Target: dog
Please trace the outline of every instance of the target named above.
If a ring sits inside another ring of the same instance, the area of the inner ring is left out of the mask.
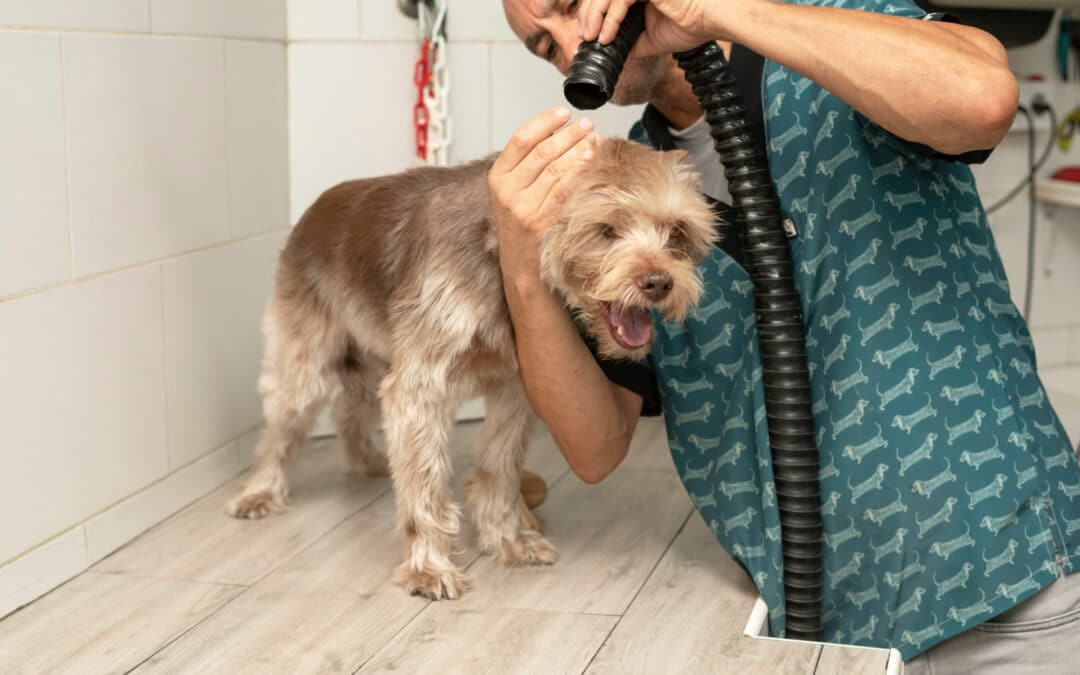
[[[265,347],[259,384],[266,426],[256,450],[256,463],[239,494],[225,510],[234,517],[258,518],[283,507],[288,494],[287,469],[321,409],[340,383],[333,414],[352,472],[365,476],[391,474],[396,501],[397,527],[406,542],[405,558],[393,578],[412,593],[434,599],[459,597],[471,583],[450,558],[461,513],[449,490],[448,442],[459,402],[480,395],[486,402],[484,437],[467,493],[481,548],[505,565],[551,564],[558,555],[519,496],[519,484],[531,414],[518,372],[512,323],[503,291],[487,176],[495,155],[453,167],[420,167],[394,175],[345,182],[324,192],[301,218],[281,252],[272,297],[263,316]],[[659,152],[627,140],[604,139],[567,190],[558,220],[541,238],[542,280],[555,291],[606,359],[640,359],[648,354],[653,338],[651,311],[681,322],[700,299],[702,284],[696,265],[707,253],[715,237],[714,214],[700,192],[700,178],[684,151]],[[386,451],[383,455],[372,440],[382,418]]]

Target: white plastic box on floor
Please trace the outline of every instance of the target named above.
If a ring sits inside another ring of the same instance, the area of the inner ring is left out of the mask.
[[[747,637],[782,643],[805,644],[805,642],[769,637],[768,632],[768,607],[763,598],[758,597],[749,617],[743,633]],[[900,675],[903,671],[903,662],[900,652],[895,649],[887,649],[839,645],[831,643],[810,643],[829,647],[855,651],[888,654],[884,675]]]

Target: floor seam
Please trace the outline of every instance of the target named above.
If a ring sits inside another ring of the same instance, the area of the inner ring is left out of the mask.
[[[607,633],[581,673],[586,673],[592,666],[598,656],[608,642],[611,636],[621,623],[626,613],[630,610],[653,575],[679,536],[685,529],[693,515],[691,511],[684,519],[680,526],[676,531],[667,545],[658,557],[655,563],[646,576],[621,614],[617,615],[618,619]]]

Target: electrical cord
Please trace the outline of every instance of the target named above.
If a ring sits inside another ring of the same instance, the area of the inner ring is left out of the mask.
[[[1038,173],[1048,160],[1058,139],[1053,131],[1041,156],[1036,161],[1036,140],[1035,115],[1049,114],[1051,119],[1050,129],[1055,130],[1059,127],[1055,110],[1043,100],[1036,98],[1030,111],[1027,106],[1022,105],[1018,106],[1018,112],[1026,117],[1028,128],[1028,172],[1023,181],[998,202],[986,209],[987,215],[993,214],[1009,203],[1027,188],[1029,201],[1029,216],[1027,250],[1025,293],[1023,315],[1025,319],[1030,322],[1034,282],[1037,212],[1036,183]]]
[[[1022,192],[1033,180],[1029,175],[1003,198],[986,209],[986,214],[990,215],[999,210]],[[1042,155],[1034,165],[1031,173],[1035,173],[1043,167],[1050,156],[1057,138],[1052,132],[1051,137]],[[1056,111],[1051,107],[1043,104],[1035,106],[1037,115],[1044,111],[1051,115],[1051,129],[1057,129],[1058,125]],[[1034,144],[1035,133],[1034,124],[1029,110],[1024,106],[1019,106],[1019,112],[1027,116],[1029,123],[1029,138]]]
[[[1030,313],[1034,280],[1035,251],[1036,235],[1036,207],[1035,180],[1038,168],[1035,159],[1035,140],[1034,117],[1026,107],[1021,106],[1019,110],[1027,119],[1029,128],[1028,141],[1028,159],[1029,171],[1028,178],[1029,200],[1029,219],[1024,310],[1023,314],[1025,319],[1030,322]],[[1043,156],[1049,157],[1049,149]]]

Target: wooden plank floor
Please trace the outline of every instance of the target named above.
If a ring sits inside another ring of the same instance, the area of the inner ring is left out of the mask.
[[[466,513],[458,560],[475,582],[475,589],[458,601],[433,603],[407,594],[388,580],[403,551],[393,529],[393,495],[388,481],[347,477],[336,439],[316,441],[301,454],[287,512],[257,522],[226,518],[222,508],[236,485],[227,485],[164,522],[70,582],[0,622],[0,673],[366,673],[370,672],[493,673],[884,673],[885,652],[755,640],[741,635],[757,593],[741,569],[722,549],[693,510],[669,458],[662,420],[648,418],[640,424],[629,458],[602,485],[588,486],[572,475],[545,430],[536,431],[527,465],[545,477],[550,487],[547,501],[537,512],[561,556],[556,566],[506,569],[477,554]],[[463,423],[454,435],[455,493],[460,501],[480,423]]]

